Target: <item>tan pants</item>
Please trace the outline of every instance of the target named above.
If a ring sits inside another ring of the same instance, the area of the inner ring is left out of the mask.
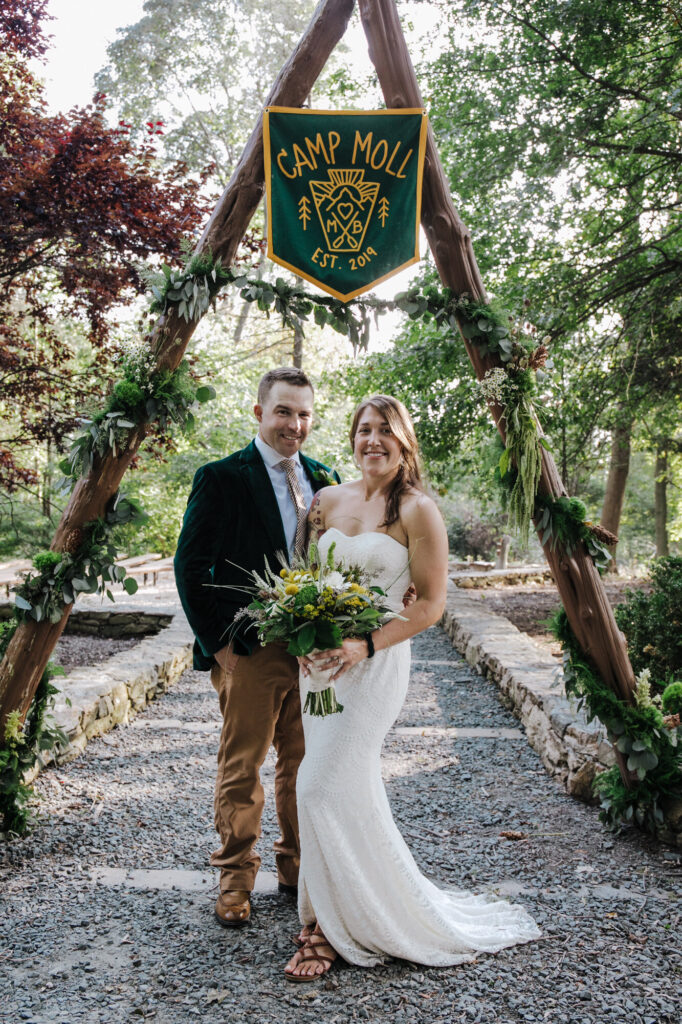
[[[281,835],[275,844],[278,879],[288,885],[297,885],[300,853],[295,791],[297,771],[305,751],[300,706],[298,662],[278,644],[255,648],[251,656],[230,655],[228,671],[215,664],[211,672],[211,681],[218,693],[223,722],[219,751],[214,806],[216,828],[222,844],[211,856],[211,865],[220,868],[220,889],[252,891],[261,860],[254,846],[260,836],[264,794],[260,779],[260,770],[270,745],[274,745],[277,755],[275,778],[275,800]]]

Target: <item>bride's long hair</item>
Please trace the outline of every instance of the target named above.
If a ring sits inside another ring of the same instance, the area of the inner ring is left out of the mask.
[[[399,520],[401,497],[412,488],[423,490],[421,466],[417,439],[411,417],[402,402],[390,395],[376,394],[362,401],[354,412],[350,432],[350,440],[353,451],[357,431],[362,413],[369,405],[378,411],[385,419],[389,427],[401,446],[401,463],[386,496],[386,511],[384,521],[379,525],[387,527]]]

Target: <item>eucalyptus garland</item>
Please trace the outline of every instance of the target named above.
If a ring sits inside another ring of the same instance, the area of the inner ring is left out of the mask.
[[[66,744],[68,738],[48,713],[58,690],[51,683],[52,678],[63,673],[63,669],[50,662],[43,673],[25,720],[22,726],[18,711],[14,711],[8,716],[3,737],[0,742],[0,813],[3,831],[7,834],[23,835],[32,823],[29,801],[33,791],[31,786],[25,782],[26,773],[39,761],[42,752],[54,748],[56,744]],[[16,619],[11,622],[0,623],[0,660],[4,657],[5,652],[18,623]]]
[[[509,516],[509,525],[512,530],[517,530],[524,545],[528,542],[531,520],[542,470],[541,446],[532,405],[524,397],[517,404],[508,410],[505,417],[506,427],[506,465],[513,463],[516,469],[516,476],[510,492],[508,508]],[[500,471],[503,477],[505,472],[501,466]]]
[[[210,385],[197,387],[191,376],[188,363],[183,360],[174,371],[166,370],[156,371],[152,351],[142,346],[134,345],[128,347],[122,360],[123,377],[114,384],[105,408],[91,417],[83,420],[83,430],[72,442],[67,457],[59,464],[66,480],[71,483],[91,470],[96,455],[103,456],[109,451],[115,456],[126,449],[132,429],[142,423],[158,422],[163,431],[176,422],[185,433],[192,429],[195,421],[191,408],[196,403],[203,404],[215,396],[216,392]]]
[[[151,295],[150,314],[166,314],[173,307],[186,322],[199,320],[215,302],[217,294],[228,283],[239,289],[242,299],[256,304],[259,309],[269,315],[272,310],[279,313],[285,326],[302,328],[312,312],[317,326],[329,325],[338,332],[350,337],[354,345],[366,344],[369,334],[369,311],[373,310],[378,314],[393,305],[371,299],[357,300],[352,304],[345,304],[331,297],[315,295],[278,277],[275,283],[258,278],[251,278],[239,271],[222,265],[219,259],[214,261],[210,254],[190,256],[182,269],[174,270],[164,263],[159,272],[147,270],[146,275]]]
[[[584,543],[591,558],[601,573],[607,569],[612,557],[609,547],[617,543],[617,537],[600,525],[589,522],[586,518],[586,508],[583,502],[575,497],[561,497],[557,499],[538,495],[535,510],[536,523],[543,547],[550,542],[552,551],[559,545],[571,556],[580,542]]]
[[[174,270],[164,263],[160,270],[143,270],[150,292],[150,313],[165,314],[173,307],[186,322],[199,320],[215,302],[218,294],[228,283],[238,289],[242,300],[255,303],[267,315],[274,311],[280,315],[285,326],[303,329],[311,315],[316,326],[328,326],[350,339],[355,347],[367,347],[371,320],[388,311],[400,310],[413,320],[422,319],[448,325],[453,331],[460,328],[465,338],[475,344],[482,354],[497,353],[503,362],[513,359],[515,339],[508,313],[492,304],[473,299],[466,294],[458,295],[447,287],[440,289],[433,285],[416,286],[397,294],[393,300],[382,300],[366,295],[346,303],[327,295],[313,293],[280,277],[273,282],[249,276],[238,270],[222,266],[220,259],[215,260],[208,254],[188,256],[182,269]]]
[[[127,575],[124,567],[116,565],[117,553],[111,535],[114,527],[128,523],[140,524],[148,518],[136,501],[117,493],[110,502],[105,516],[92,522],[83,530],[74,531],[67,539],[67,547],[71,550],[39,552],[32,561],[36,572],[27,574],[22,583],[13,589],[15,613],[20,621],[48,621],[55,623],[61,619],[66,605],[72,604],[80,593],[106,593],[110,600],[115,600],[108,584],[120,582],[128,594],[134,594],[138,588],[137,582]]]
[[[143,272],[151,293],[150,313],[165,314],[171,306],[177,307],[178,313],[186,322],[198,321],[215,302],[215,298],[224,285],[234,280],[234,273],[228,268],[222,266],[219,259],[214,261],[210,254],[189,256],[181,270],[174,270],[166,264],[162,265],[160,272],[147,270]]]
[[[501,343],[505,344],[506,365],[489,369],[477,386],[489,404],[500,406],[504,416],[506,444],[498,464],[500,480],[508,487],[507,505],[510,527],[518,531],[524,544],[528,540],[542,468],[541,447],[547,447],[547,441],[541,434],[532,399],[535,392],[535,374],[546,364],[547,350],[544,344],[535,349],[531,340],[524,342],[502,338]],[[494,328],[487,332],[492,337]]]
[[[638,677],[633,704],[625,703],[607,686],[590,660],[582,651],[562,608],[552,620],[552,631],[562,645],[564,681],[567,695],[577,698],[579,707],[584,706],[589,721],[597,717],[605,727],[610,741],[625,757],[628,770],[637,776],[628,788],[616,766],[598,776],[593,785],[601,800],[600,818],[611,827],[618,827],[622,821],[635,821],[646,830],[654,832],[665,823],[662,803],[665,798],[682,798],[682,731],[677,714],[665,716],[656,698],[652,699],[649,671],[645,669]]]

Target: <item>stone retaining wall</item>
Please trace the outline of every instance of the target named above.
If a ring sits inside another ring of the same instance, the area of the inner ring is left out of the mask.
[[[171,624],[174,616],[172,612],[164,613],[156,612],[152,613],[137,610],[119,611],[111,609],[97,610],[89,607],[83,608],[76,607],[71,613],[64,629],[64,634],[92,635],[109,638],[115,638],[137,636],[146,636],[157,633]],[[9,619],[12,615],[12,603],[0,603],[0,621]]]
[[[532,569],[520,568],[476,573],[463,571],[457,571],[450,573],[450,579],[458,588],[467,589],[481,589],[490,587],[511,586],[530,583],[543,584],[552,580],[551,570],[549,568],[535,567]]]
[[[143,628],[146,634],[152,627],[158,631],[153,635],[148,635],[138,644],[95,666],[74,668],[68,675],[54,680],[60,691],[56,698],[54,717],[68,737],[68,745],[43,755],[40,767],[53,761],[61,763],[71,760],[82,752],[90,739],[108,731],[118,724],[126,722],[150,701],[167,690],[192,663],[193,634],[182,612],[146,613],[129,610],[125,612],[99,612],[88,609],[80,613],[74,611],[73,615],[96,626],[92,631],[99,635],[118,636],[139,635]],[[113,622],[117,616],[123,621]]]
[[[615,763],[615,755],[599,720],[590,722],[564,697],[560,663],[545,649],[519,630],[506,618],[488,611],[481,603],[451,585],[442,624],[456,648],[470,664],[496,683],[504,702],[523,723],[529,743],[538,753],[547,770],[561,782],[569,793],[587,802],[597,803],[592,791],[592,783],[597,774]],[[676,801],[665,808],[666,822],[658,832],[660,840],[682,848],[682,802]]]
[[[600,723],[588,723],[585,716],[575,710],[563,695],[559,661],[503,616],[494,614],[457,588],[450,587],[442,624],[456,648],[470,664],[496,683],[506,705],[510,707],[525,726],[529,743],[538,753],[549,772],[560,780],[570,794],[594,803],[591,786],[595,775],[615,762],[612,748]]]

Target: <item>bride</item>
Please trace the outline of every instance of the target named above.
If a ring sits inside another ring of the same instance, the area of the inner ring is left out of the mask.
[[[389,603],[402,614],[366,638],[345,640],[339,648],[301,659],[301,698],[305,702],[311,660],[329,672],[344,712],[321,718],[304,715],[305,755],[298,772],[297,799],[301,844],[298,905],[302,928],[297,940],[299,948],[284,970],[292,982],[310,982],[328,971],[337,955],[356,965],[372,967],[392,956],[431,966],[456,964],[540,936],[537,926],[521,907],[458,891],[441,890],[422,875],[393,820],[381,776],[380,756],[383,739],[400,712],[406,694],[410,662],[409,638],[440,620],[445,605],[448,551],[446,531],[435,503],[422,491],[416,437],[407,409],[393,397],[376,395],[362,402],[355,412],[349,436],[362,479],[322,490],[314,497],[308,518],[323,559],[334,542],[335,557],[349,564],[361,564],[387,592]],[[411,578],[418,598],[403,610],[401,598]]]

